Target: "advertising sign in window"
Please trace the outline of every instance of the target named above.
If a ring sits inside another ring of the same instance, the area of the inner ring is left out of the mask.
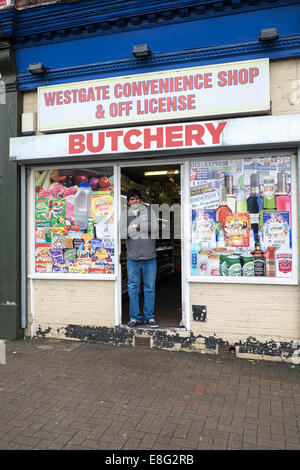
[[[262,278],[292,278],[295,269],[293,255],[292,222],[292,155],[283,154],[278,156],[270,156],[236,159],[191,162],[190,171],[191,242],[192,246],[191,276]]]
[[[114,251],[114,184],[112,167],[98,168],[91,168],[85,169],[48,169],[35,172],[35,273],[105,274],[114,274],[115,270]]]

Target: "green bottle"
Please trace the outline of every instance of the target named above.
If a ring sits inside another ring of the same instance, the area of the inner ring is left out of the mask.
[[[264,177],[263,188],[263,210],[276,210],[276,205],[275,188],[274,179],[269,177],[265,178]]]
[[[243,213],[248,212],[247,209],[247,204],[244,187],[244,175],[241,175],[238,180],[237,193],[235,207],[235,212],[239,213]]]

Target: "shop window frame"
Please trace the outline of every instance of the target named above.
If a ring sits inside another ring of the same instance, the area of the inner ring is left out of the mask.
[[[201,153],[194,157],[188,156],[188,173],[190,172],[191,162],[209,161],[232,160],[251,158],[260,158],[273,156],[288,155],[291,157],[291,201],[292,209],[291,213],[292,219],[292,250],[293,262],[292,275],[290,278],[274,277],[254,277],[232,276],[207,276],[191,275],[191,269],[192,250],[191,235],[192,231],[190,193],[190,173],[188,175],[186,183],[186,192],[189,196],[185,211],[187,223],[185,240],[187,248],[186,252],[187,262],[187,281],[190,283],[238,284],[255,285],[259,284],[270,285],[299,285],[299,244],[298,217],[299,211],[297,194],[299,190],[297,176],[297,159],[300,157],[298,151],[294,149],[275,149],[273,150],[259,150],[255,151],[247,150],[243,152],[224,151],[221,153],[207,154]]]
[[[118,223],[116,215],[117,215],[118,205],[119,183],[117,179],[116,162],[92,162],[90,161],[86,163],[77,163],[71,162],[67,163],[35,164],[30,166],[29,189],[29,200],[27,204],[28,209],[27,216],[27,222],[29,214],[29,228],[28,241],[27,243],[29,255],[28,270],[28,278],[38,280],[101,280],[114,281],[117,279],[118,271],[118,261],[119,257],[118,244]],[[115,244],[114,248],[115,264],[114,263],[115,270],[114,274],[71,273],[39,273],[35,272],[35,171],[42,171],[47,169],[51,170],[55,169],[59,169],[103,168],[106,167],[113,167],[114,183],[114,214],[115,218],[114,223],[114,236]]]

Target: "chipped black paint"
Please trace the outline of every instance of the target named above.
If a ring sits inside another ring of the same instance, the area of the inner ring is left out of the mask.
[[[239,347],[239,354],[248,353],[270,356],[279,357],[285,356],[287,358],[291,357],[294,351],[293,342],[281,342],[277,343],[272,339],[268,341],[262,342],[258,341],[255,337],[248,337],[246,341],[243,344],[242,342],[238,343]]]
[[[133,330],[129,330],[124,327],[97,327],[74,325],[67,325],[65,336],[68,338],[74,338],[79,339],[83,341],[94,341],[104,343],[123,344],[125,343],[130,345],[133,341]]]
[[[201,335],[195,335],[192,331],[188,333],[184,330],[178,330],[164,329],[152,330],[145,328],[129,329],[124,326],[110,327],[98,327],[79,325],[69,325],[64,329],[66,338],[72,338],[84,341],[91,341],[103,343],[111,343],[117,345],[133,345],[135,335],[141,334],[152,337],[152,348],[173,350],[174,349],[178,350],[178,346],[183,350],[197,351],[197,340],[201,339],[205,346],[207,353],[210,352],[218,353],[220,347],[225,346],[230,346],[238,350],[238,357],[249,354],[253,354],[261,357],[270,356],[287,359],[291,357],[295,350],[293,342],[277,342],[272,339],[262,342],[251,336],[244,341],[240,341],[230,344],[215,334],[208,337]],[[36,334],[44,338],[51,331],[50,327],[42,331],[40,324]]]
[[[38,336],[42,336],[44,339],[46,335],[50,333],[51,329],[51,327],[46,328],[44,331],[41,329],[41,325],[40,324],[36,332],[37,337]]]

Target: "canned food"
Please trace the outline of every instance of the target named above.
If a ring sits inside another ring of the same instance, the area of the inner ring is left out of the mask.
[[[242,275],[247,277],[251,277],[254,276],[254,261],[252,256],[248,255],[249,256],[242,256]]]
[[[208,257],[207,274],[211,276],[219,276],[220,274],[220,263],[219,258],[220,260],[220,255],[214,254],[213,255],[209,255]]]
[[[227,266],[227,275],[230,276],[241,276],[242,272],[241,260],[240,256],[236,255],[229,255],[231,256],[227,256],[226,260]]]
[[[198,275],[203,276],[207,275],[207,268],[208,260],[208,256],[212,254],[212,251],[210,250],[200,250],[198,253],[197,261],[198,265]]]

